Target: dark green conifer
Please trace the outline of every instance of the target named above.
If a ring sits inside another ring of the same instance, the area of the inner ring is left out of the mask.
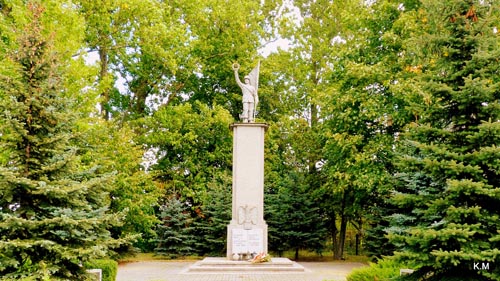
[[[160,207],[160,214],[161,222],[157,227],[157,246],[154,250],[156,254],[167,256],[171,258],[176,258],[180,256],[185,256],[193,253],[193,238],[190,234],[190,232],[192,221],[189,206],[181,202],[175,197],[166,201],[166,203]]]
[[[273,194],[267,194],[266,203],[266,221],[268,224],[268,230],[269,250],[277,251],[280,255],[284,250],[294,250],[296,261],[299,257],[299,250],[304,249],[312,250],[320,253],[323,249],[326,236],[326,228],[317,203],[313,198],[312,192],[308,190],[305,180],[302,176],[294,172],[289,172],[282,183],[283,187]]]
[[[228,175],[221,175],[221,182],[210,182],[210,190],[201,206],[195,210],[195,219],[192,231],[192,235],[195,240],[195,244],[196,252],[200,255],[222,256],[226,255],[227,227],[231,219],[231,198],[232,196],[230,183]]]
[[[393,203],[399,210],[392,218],[390,239],[399,249],[396,255],[404,262],[408,262],[418,269],[414,276],[430,280],[484,280],[500,278],[500,170],[500,76],[498,71],[500,52],[497,26],[499,13],[497,1],[448,1],[426,1],[416,18],[422,26],[416,40],[409,45],[414,52],[419,71],[412,83],[420,90],[410,104],[418,117],[403,138],[396,163],[399,173],[395,175],[396,192],[393,197]],[[478,263],[490,264],[488,269],[475,267]]]
[[[0,151],[8,152],[0,167],[0,280],[85,280],[85,272],[81,265],[93,258],[105,256],[111,247],[118,245],[120,241],[111,238],[108,229],[121,221],[117,215],[107,214],[109,178],[98,175],[95,169],[83,172],[79,170],[77,151],[79,142],[75,130],[75,116],[71,111],[71,95],[62,86],[61,81],[65,74],[42,23],[43,8],[37,4],[29,4],[29,22],[19,37],[19,48],[5,59],[12,66],[8,75],[0,75],[0,120]]]

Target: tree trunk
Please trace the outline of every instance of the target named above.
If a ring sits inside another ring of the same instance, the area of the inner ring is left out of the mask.
[[[134,96],[134,100],[132,106],[134,111],[136,111],[132,113],[142,117],[145,116],[146,108],[146,100],[148,95],[149,87],[147,79],[143,77],[139,77],[132,83],[131,88],[132,93],[133,92]]]
[[[345,213],[345,207],[347,198],[347,194],[348,193],[344,192],[342,201],[341,210],[341,221],[339,237],[338,243],[336,249],[336,251],[334,251],[334,258],[335,260],[339,260],[343,258],[343,253],[345,241],[346,231],[348,219],[347,215]]]
[[[358,233],[356,233],[355,238],[356,238],[355,247],[355,255],[358,256],[359,254],[360,237],[360,234]]]
[[[299,248],[297,248],[299,247],[295,248],[295,261],[298,261],[299,257]]]
[[[332,245],[333,255],[335,258],[335,255],[337,247],[337,238],[338,230],[336,226],[336,216],[335,212],[332,212],[328,214],[329,220],[329,229],[332,241]]]
[[[100,74],[99,80],[103,81],[108,74],[108,53],[106,49],[102,47],[98,50],[101,65]],[[102,95],[101,108],[103,117],[105,120],[109,120],[109,113],[108,109],[109,97],[110,90],[106,86],[101,94]]]
[[[348,220],[346,215],[344,214],[342,214],[341,219],[341,223],[339,235],[337,251],[335,253],[334,259],[337,260],[343,259],[343,253],[345,241],[346,231],[347,226],[347,222]]]
[[[352,224],[356,229],[357,230],[356,234],[355,255],[359,255],[359,250],[361,239],[363,235],[363,219],[360,214],[359,216],[358,214],[358,218],[356,219],[356,223],[352,223]]]

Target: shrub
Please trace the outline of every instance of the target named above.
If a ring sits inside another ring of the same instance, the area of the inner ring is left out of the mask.
[[[375,263],[370,263],[370,267],[364,267],[353,270],[347,277],[347,281],[358,281],[389,280],[393,280],[399,277],[401,268],[407,267],[397,262],[392,259],[382,259]]]
[[[96,260],[93,260],[86,263],[85,266],[86,269],[101,269],[102,271],[102,281],[115,281],[116,279],[117,274],[118,264],[116,261],[109,259],[100,259]]]

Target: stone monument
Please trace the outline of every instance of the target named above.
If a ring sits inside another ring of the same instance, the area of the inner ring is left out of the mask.
[[[238,73],[240,65],[235,62],[232,67],[236,81],[242,91],[243,110],[240,116],[242,123],[236,123],[230,126],[233,131],[233,171],[232,194],[232,220],[228,226],[227,241],[227,258],[234,260],[248,259],[253,255],[267,253],[267,225],[263,219],[264,203],[264,135],[268,125],[263,123],[254,123],[258,98],[258,87],[260,63],[244,78],[245,84],[241,83]]]
[[[289,271],[304,272],[304,267],[286,258],[272,258],[270,262],[258,263],[252,263],[248,261],[255,255],[268,253],[268,229],[264,217],[264,137],[268,124],[254,122],[258,103],[258,83],[260,62],[245,78],[245,83],[241,82],[238,75],[239,64],[235,63],[232,67],[236,81],[242,91],[243,110],[240,116],[242,123],[235,123],[230,126],[233,132],[233,170],[232,193],[232,218],[227,228],[227,253],[226,258],[206,258],[189,267],[188,272],[196,272],[215,273],[219,271],[223,272],[266,271],[278,272],[283,271]]]
[[[267,225],[264,220],[263,216],[264,210],[264,135],[268,125],[263,123],[236,123],[231,126],[233,133],[233,172],[232,195],[232,220],[228,226],[227,241],[227,258],[237,260],[248,259],[252,255],[263,253],[267,254]]]

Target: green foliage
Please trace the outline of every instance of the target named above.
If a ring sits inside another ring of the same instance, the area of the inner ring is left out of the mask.
[[[154,176],[164,187],[164,192],[168,195],[172,194],[179,195],[181,201],[187,200],[196,205],[202,200],[210,182],[224,182],[231,168],[231,155],[232,143],[229,126],[233,120],[227,111],[221,107],[217,106],[210,108],[206,105],[200,103],[163,107],[145,121],[145,128],[146,134],[143,139],[144,144],[149,148],[149,153],[153,154],[155,162],[151,167]]]
[[[295,260],[299,259],[299,249],[306,249],[313,250],[319,253],[323,250],[326,236],[326,229],[318,207],[316,201],[310,192],[307,192],[304,178],[300,178],[300,175],[290,172],[281,184],[281,188],[274,194],[266,193],[266,222],[268,223],[269,247],[271,251],[277,251],[280,255],[285,251],[291,249],[296,251]]]
[[[230,69],[232,62],[240,62],[244,74],[254,66],[260,48],[278,34],[290,42],[290,48],[262,58],[259,118],[271,124],[266,137],[266,217],[269,223],[270,248],[279,251],[304,248],[322,250],[328,232],[336,258],[342,258],[346,233],[352,225],[375,256],[391,255],[396,248],[398,259],[414,263],[419,278],[450,278],[459,271],[469,278],[498,278],[498,269],[476,273],[471,267],[472,261],[498,263],[499,254],[498,209],[500,177],[498,67],[500,2],[474,0],[284,1],[152,0],[74,1],[71,5],[61,0],[32,1],[46,6],[37,26],[33,24],[35,16],[26,11],[34,4],[22,0],[0,1],[0,196],[1,226],[0,272],[14,278],[58,278],[77,269],[76,264],[108,253],[108,245],[121,254],[132,249],[131,236],[138,239],[135,246],[168,254],[223,254],[230,211],[231,159],[231,134],[228,126],[241,111],[241,96]],[[97,54],[100,62],[88,67],[82,54]]]
[[[116,279],[118,267],[118,263],[116,261],[108,259],[96,259],[98,260],[93,260],[86,262],[84,266],[85,266],[86,269],[101,269],[102,271],[102,281],[115,281]]]
[[[157,246],[154,250],[155,254],[168,256],[170,258],[176,258],[180,256],[186,256],[193,253],[194,240],[192,228],[192,221],[189,207],[175,198],[171,198],[166,201],[164,205],[160,206],[160,214],[161,222],[157,227],[158,238],[156,240]]]
[[[353,270],[347,277],[347,281],[370,281],[377,280],[381,281],[388,280],[396,280],[400,275],[400,269],[407,268],[405,265],[401,264],[393,259],[383,259],[385,260],[380,260],[376,263],[370,263],[368,267],[363,267]]]
[[[195,250],[198,255],[223,256],[226,254],[227,238],[227,226],[231,219],[231,204],[232,192],[230,187],[231,179],[228,175],[222,183],[213,182],[209,184],[203,203],[194,210],[194,221],[191,235],[195,238]]]
[[[180,89],[176,94],[176,98],[180,99],[182,95],[188,96],[190,102],[198,101],[210,106],[221,105],[236,119],[241,112],[241,92],[234,80],[231,68],[232,63],[238,62],[244,67],[240,70],[247,74],[253,67],[257,54],[257,50],[266,34],[266,16],[276,1],[269,1],[249,0],[237,2],[231,1],[226,2],[215,0],[194,1],[188,0],[172,1],[172,8],[183,12],[178,17],[186,24],[185,28],[190,31],[190,38],[189,42],[192,68],[187,68],[185,72],[178,72]]]
[[[1,122],[0,150],[8,152],[0,168],[0,275],[7,280],[29,278],[46,280],[50,279],[81,280],[85,274],[80,264],[88,260],[106,255],[111,249],[120,245],[124,241],[110,237],[109,227],[120,226],[122,215],[108,212],[110,183],[111,177],[81,167],[77,153],[79,147],[77,126],[75,121],[78,117],[72,110],[76,93],[67,92],[64,82],[69,72],[59,60],[66,57],[55,52],[49,33],[51,25],[45,25],[47,17],[42,6],[36,3],[28,3],[26,11],[17,6],[19,13],[25,13],[27,23],[17,39],[20,48],[8,51],[9,70],[0,76],[0,88],[4,97],[0,102]]]
[[[209,188],[206,193],[204,200],[197,205],[191,207],[175,198],[168,199],[160,208],[162,223],[158,225],[157,229],[158,237],[155,241],[158,243],[154,253],[161,255],[165,255],[171,258],[176,258],[180,256],[187,256],[192,254],[217,256],[224,255],[226,248],[227,226],[230,219],[231,209],[227,207],[231,205],[231,191],[228,187],[231,185],[220,186],[216,183],[210,183]]]
[[[500,256],[498,250],[500,188],[498,162],[498,137],[500,114],[498,89],[499,77],[497,69],[498,41],[493,23],[500,15],[497,3],[482,3],[474,1],[451,1],[425,2],[419,12],[410,14],[414,24],[421,28],[414,36],[407,40],[407,51],[415,54],[411,59],[420,68],[409,68],[410,76],[403,84],[411,83],[416,87],[410,88],[407,101],[415,110],[415,123],[411,125],[399,144],[395,163],[399,172],[394,177],[395,192],[391,203],[399,209],[391,217],[391,226],[388,230],[390,240],[398,249],[396,256],[400,261],[413,263],[418,271],[413,276],[430,280],[456,279],[481,280],[500,278],[498,269],[478,270],[473,267],[474,262],[487,262],[498,265]]]
[[[155,209],[158,204],[158,199],[161,195],[159,190],[154,183],[151,175],[147,173],[142,165],[144,150],[137,142],[137,134],[126,124],[121,124],[111,121],[107,122],[91,120],[95,123],[86,130],[84,136],[86,149],[81,151],[82,164],[89,167],[97,163],[99,172],[114,174],[113,188],[110,192],[110,209],[114,212],[127,212],[121,227],[111,229],[115,237],[124,237],[131,236],[135,237],[134,245],[144,250],[151,250],[153,244],[151,240],[155,238],[154,226],[159,222],[155,214]],[[123,245],[117,251],[121,254],[131,250],[129,245]]]
[[[269,249],[281,255],[287,250],[294,250],[296,254],[295,259],[299,259],[297,250],[304,249],[321,252],[325,244],[326,230],[319,206],[320,201],[312,187],[307,173],[308,163],[303,160],[308,157],[309,150],[300,148],[311,142],[310,128],[305,122],[289,122],[283,121],[271,125],[267,133],[266,141],[265,162],[265,219],[268,224]]]
[[[145,121],[149,133],[144,137],[144,141],[154,155],[156,163],[151,166],[152,172],[157,181],[161,184],[165,201],[162,212],[162,218],[163,224],[159,226],[158,233],[159,234],[157,251],[172,254],[175,247],[179,248],[179,254],[197,253],[202,254],[223,252],[225,245],[225,229],[229,220],[228,209],[230,194],[227,189],[231,184],[230,170],[231,166],[231,151],[232,143],[229,126],[233,119],[226,110],[218,106],[211,108],[198,102],[193,104],[163,107],[152,116]],[[178,212],[171,209],[178,205],[182,207],[183,212]],[[169,198],[178,198],[180,204],[173,204]],[[181,240],[186,243],[176,245],[172,242]],[[180,228],[184,229],[178,233],[174,233]],[[169,225],[174,228],[168,230]],[[177,238],[180,234],[183,238]]]

